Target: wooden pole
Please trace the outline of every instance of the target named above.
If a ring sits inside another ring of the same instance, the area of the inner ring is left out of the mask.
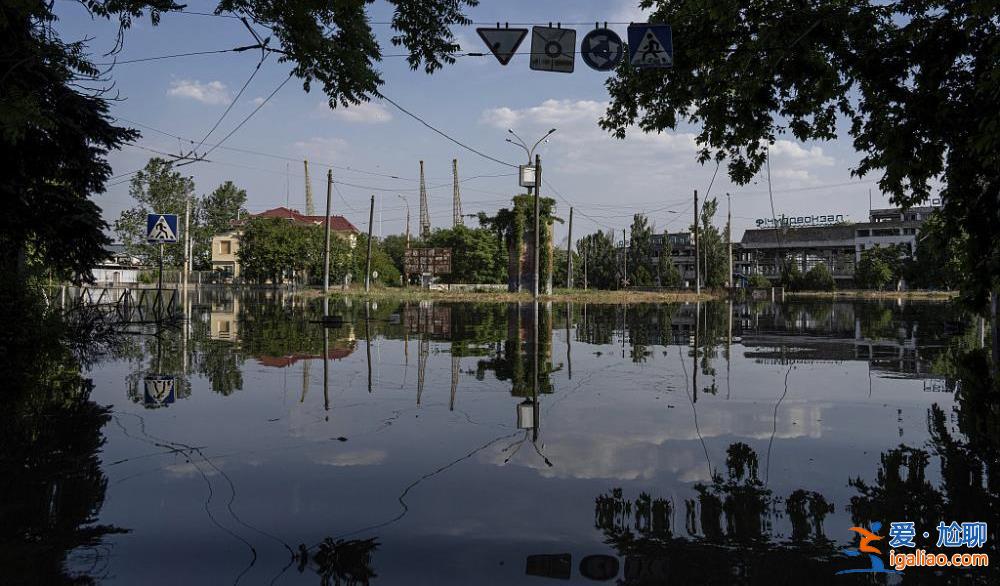
[[[700,265],[699,242],[699,220],[698,197],[697,190],[694,190],[694,228],[693,232],[694,240],[695,264],[695,276],[696,294],[700,296]]]
[[[371,199],[370,212],[368,228],[368,236],[365,279],[365,290],[367,293],[370,289],[371,271],[372,236],[375,196],[371,195]]]
[[[326,218],[325,225],[324,254],[324,263],[323,288],[324,294],[328,294],[329,290],[330,264],[330,249],[331,227],[331,211],[332,189],[333,184],[332,177],[332,170],[328,170],[328,179],[325,214]]]

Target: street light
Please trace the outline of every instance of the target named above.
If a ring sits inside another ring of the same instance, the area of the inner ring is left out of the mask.
[[[517,141],[506,138],[506,142],[519,146],[527,153],[528,165],[532,164],[535,148],[545,140],[558,129],[552,128],[529,148],[521,137],[511,129],[508,129],[508,133],[515,137]]]

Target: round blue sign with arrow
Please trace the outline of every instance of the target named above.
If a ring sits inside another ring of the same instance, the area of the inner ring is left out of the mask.
[[[583,61],[591,68],[598,71],[609,71],[615,68],[624,58],[624,46],[621,39],[613,30],[605,28],[596,28],[583,38],[580,51]]]

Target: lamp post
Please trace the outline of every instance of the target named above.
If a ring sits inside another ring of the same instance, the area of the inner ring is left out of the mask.
[[[539,293],[540,265],[540,231],[541,227],[540,216],[540,203],[539,199],[541,178],[541,167],[540,156],[534,153],[536,148],[558,129],[552,128],[540,138],[529,148],[523,139],[512,130],[508,128],[508,133],[514,137],[516,141],[506,138],[507,142],[519,146],[526,152],[528,160],[526,165],[531,166],[533,155],[535,160],[534,167],[535,171],[534,186],[534,241],[533,278],[533,298],[537,300]]]

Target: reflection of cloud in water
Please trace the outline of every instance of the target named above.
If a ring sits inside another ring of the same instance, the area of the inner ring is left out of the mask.
[[[691,413],[690,404],[686,402],[666,411],[650,410],[639,403],[604,404],[599,407],[590,402],[560,405],[559,412],[545,417],[543,404],[542,428],[539,444],[554,466],[549,467],[530,450],[523,450],[510,464],[534,468],[542,477],[588,479],[603,478],[624,480],[649,479],[666,472],[685,482],[710,481],[709,472]],[[698,404],[698,418],[702,437],[708,440],[725,437],[727,442],[709,441],[709,451],[714,455],[725,448],[732,437],[768,441],[774,431],[775,439],[818,438],[822,437],[822,405],[802,403],[784,404],[778,409],[776,428],[773,417],[774,403],[721,402],[714,400]],[[490,453],[482,456],[484,462],[502,466],[507,453]],[[603,434],[603,429],[635,431],[610,431]]]
[[[383,450],[368,449],[349,452],[339,453],[320,458],[316,460],[317,463],[330,466],[344,467],[349,466],[363,466],[376,465],[382,463],[388,454]]]
[[[198,477],[204,474],[204,476],[214,476],[218,474],[218,471],[210,465],[199,458],[198,466],[191,462],[188,462],[168,465],[163,468],[167,476],[178,479],[185,478]],[[216,466],[221,466],[217,462]]]

